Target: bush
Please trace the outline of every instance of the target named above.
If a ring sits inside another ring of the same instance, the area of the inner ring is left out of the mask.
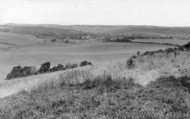
[[[84,62],[83,60],[80,64],[80,67],[88,65],[92,65],[92,63],[84,60]]]
[[[134,67],[135,65],[134,66],[134,62],[133,58],[129,58],[127,61],[127,67],[130,69]]]
[[[189,50],[190,48],[190,42],[189,42],[183,46],[185,47],[185,48]]]
[[[76,64],[69,64],[71,63],[66,64],[65,68],[64,65],[60,64],[57,64],[59,65],[52,67],[54,68],[50,68],[50,64],[51,66],[50,62],[47,62],[43,63],[39,69],[38,71],[35,67],[31,66],[24,66],[23,68],[20,66],[13,67],[12,71],[8,74],[7,75],[6,80],[12,79],[15,78],[25,77],[33,75],[41,74],[43,73],[52,72],[64,70],[69,69],[76,68],[79,66]],[[91,65],[91,62],[83,61],[82,63],[81,61],[81,66],[90,65]]]
[[[168,77],[163,77],[159,78],[156,80],[148,84],[149,87],[154,88],[168,88],[168,87],[176,89],[176,88],[181,89],[186,91],[190,91],[190,78],[186,76],[182,77],[176,78],[172,76]]]
[[[57,64],[59,65],[55,66],[49,70],[52,72],[63,70],[65,70],[64,66],[61,64]]]
[[[66,63],[65,69],[77,68],[79,66],[76,64],[72,64],[68,63],[67,65]]]
[[[43,63],[38,71],[38,73],[46,73],[50,71],[50,62],[46,62],[44,63]]]
[[[24,77],[32,75],[37,71],[35,67],[31,66],[25,66],[25,68],[24,66],[22,70],[23,76]]]
[[[51,42],[56,42],[56,39],[52,39]]]
[[[9,79],[21,77],[20,76],[22,68],[21,66],[15,66],[17,67],[13,67],[12,71],[8,74],[6,79]]]
[[[95,88],[100,87],[106,87],[106,88],[110,86],[111,86],[111,83],[112,85],[114,81],[113,81],[111,76],[109,74],[108,76],[102,77],[97,77],[96,79],[92,80],[86,80],[82,85],[84,90],[85,88],[86,90]]]

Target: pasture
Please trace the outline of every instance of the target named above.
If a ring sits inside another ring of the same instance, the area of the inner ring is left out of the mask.
[[[14,45],[19,46],[29,44],[39,43],[44,41],[44,39],[38,38],[35,37],[35,36],[23,34],[13,33],[4,32],[0,32],[0,44],[4,43],[5,44]]]

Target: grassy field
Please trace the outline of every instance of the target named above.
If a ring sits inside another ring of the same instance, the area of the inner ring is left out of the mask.
[[[151,51],[161,49],[174,48],[174,46],[155,44],[129,43],[106,42],[79,42],[75,44],[56,42],[42,42],[45,40],[28,35],[23,35],[12,33],[1,33],[0,36],[2,49],[8,45],[12,46],[8,50],[0,52],[0,119],[64,119],[62,118],[71,119],[124,119],[128,118],[133,119],[189,119],[190,115],[190,96],[189,92],[190,70],[190,51],[185,50],[181,51],[177,54],[164,52],[152,55],[140,55],[146,51]],[[79,63],[84,60],[92,62],[93,66],[90,66],[43,74],[22,78],[15,79],[7,81],[3,80],[11,70],[13,66],[21,65],[24,66],[34,66],[39,67],[43,62],[50,61],[52,65],[71,63]],[[134,59],[132,68],[129,68],[127,62],[132,55],[137,55],[138,50],[141,53]],[[162,42],[174,43],[174,41],[166,40]],[[183,43],[181,41],[175,41],[175,43]],[[161,40],[155,40],[162,43]]]
[[[37,38],[31,35],[20,34],[14,33],[0,32],[0,42],[5,43],[12,45],[19,45],[17,46],[29,44],[39,43],[44,41],[44,39]]]
[[[179,54],[169,53],[165,52],[151,55],[140,55],[133,61],[134,67],[130,69],[127,64],[127,59],[119,60],[110,62],[98,67],[85,67],[77,69],[58,72],[36,76],[13,80],[8,82],[1,87],[2,91],[6,91],[10,93],[19,92],[20,93],[7,97],[0,101],[0,115],[2,119],[21,118],[61,119],[64,118],[73,119],[71,118],[88,119],[123,119],[127,118],[136,119],[182,119],[180,118],[187,119],[190,117],[190,96],[189,91],[190,55],[190,51],[180,51]]]
[[[78,65],[81,61],[86,60],[90,61],[95,65],[100,65],[103,63],[108,62],[114,60],[122,59],[126,59],[128,58],[139,51],[143,52],[148,51],[159,49],[164,49],[169,47],[167,46],[155,44],[149,44],[127,43],[107,43],[97,42],[94,42],[90,43],[69,44],[61,43],[47,43],[32,45],[27,45],[22,47],[14,48],[0,54],[0,66],[5,68],[1,68],[1,73],[0,77],[2,81],[5,77],[11,70],[13,66],[21,65],[24,66],[35,66],[39,67],[43,62],[50,61],[53,65],[57,65],[59,63],[65,64],[68,63],[78,63]]]
[[[76,84],[85,82],[87,80],[93,80],[97,78],[98,77],[111,76],[113,81],[114,80],[121,80],[126,79],[133,78],[135,82],[144,86],[157,79],[160,77],[167,77],[172,76],[176,78],[179,78],[185,76],[189,76],[190,70],[190,65],[189,61],[190,57],[190,52],[189,51],[185,52],[181,52],[177,57],[173,54],[166,54],[161,53],[151,56],[141,56],[136,59],[134,63],[135,67],[133,69],[129,69],[126,64],[127,60],[128,59],[122,59],[109,62],[105,63],[100,66],[93,67],[89,66],[90,67],[79,68],[72,70],[61,71],[53,73],[44,74],[40,75],[17,79],[8,81],[1,85],[1,92],[0,90],[1,97],[5,95],[7,95],[24,90],[29,92],[39,86],[50,85],[56,86],[60,85],[63,81],[68,84]]]

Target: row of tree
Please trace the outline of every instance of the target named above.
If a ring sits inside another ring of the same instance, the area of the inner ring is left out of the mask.
[[[13,67],[12,71],[7,75],[6,80],[10,80],[11,79],[25,77],[33,75],[41,74],[50,72],[54,72],[64,70],[75,68],[79,67],[78,66],[77,64],[70,64],[70,63],[65,65],[65,66],[61,64],[58,64],[58,65],[51,68],[51,63],[49,62],[45,62],[45,64],[44,62],[38,70],[36,67],[32,66],[27,66],[21,67],[20,65],[15,67]],[[79,66],[82,67],[88,65],[92,65],[92,63],[87,61],[82,61]]]
[[[112,41],[119,42],[130,42],[131,40],[138,39],[171,39],[174,37],[170,36],[163,36],[153,35],[155,36],[148,35],[134,34],[130,35],[125,35],[114,37],[115,38],[109,37],[109,36],[104,38],[104,41],[108,41],[107,42],[111,41],[114,42]]]
[[[169,54],[173,53],[175,57],[176,56],[179,55],[181,51],[189,51],[190,49],[190,42],[187,43],[187,44],[174,48],[168,48],[164,50],[159,49],[161,50],[149,51],[147,51],[141,54],[140,55],[140,51],[137,52],[137,55],[134,55],[129,58],[126,63],[128,68],[130,69],[134,67],[135,65],[134,66],[135,59],[139,56],[152,56],[156,54],[162,53]]]

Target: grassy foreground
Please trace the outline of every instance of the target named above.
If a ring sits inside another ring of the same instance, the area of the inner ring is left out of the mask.
[[[128,80],[118,81],[113,81],[110,76],[105,77],[99,77],[101,78],[94,81],[86,81],[85,83],[76,85],[65,85],[63,84],[58,87],[42,87],[37,90],[34,90],[30,92],[23,91],[18,94],[8,97],[1,101],[0,108],[0,115],[1,119],[93,119],[158,119],[169,118],[182,119],[188,119],[190,116],[190,99],[189,88],[182,83],[186,78],[182,77],[177,79],[173,77],[165,78],[160,79],[151,83],[146,87],[140,85],[135,83],[132,79]]]
[[[71,70],[66,72],[59,72],[59,76],[56,78],[30,80],[22,81],[22,79],[18,79],[22,85],[16,85],[21,89],[16,91],[20,93],[18,93],[4,98],[0,100],[0,118],[3,119],[190,119],[190,80],[189,76],[190,62],[190,51],[181,51],[176,54],[163,52],[151,55],[143,55],[137,56],[133,62],[134,67],[130,68],[127,65],[126,60],[122,60],[108,63],[98,68],[91,67],[82,69]],[[15,82],[11,82],[6,86],[8,87]]]

